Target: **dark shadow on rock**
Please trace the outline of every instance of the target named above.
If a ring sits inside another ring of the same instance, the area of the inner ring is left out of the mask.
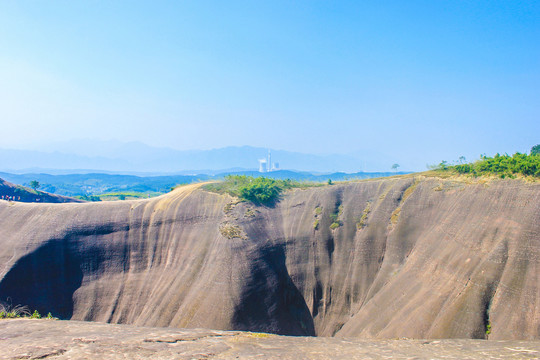
[[[63,319],[71,319],[73,312],[73,293],[80,287],[83,275],[80,265],[80,260],[72,250],[68,239],[52,239],[31,253],[19,259],[5,276],[0,283],[0,301],[5,301],[9,298],[12,305],[19,305],[28,306],[30,311],[37,310],[40,314],[44,315],[50,312],[56,317]]]
[[[250,273],[245,275],[247,281],[243,289],[240,302],[236,307],[232,318],[234,329],[274,333],[284,335],[302,335],[315,336],[313,319],[302,295],[289,276],[286,266],[283,245],[275,245],[256,249],[255,254],[251,254]]]

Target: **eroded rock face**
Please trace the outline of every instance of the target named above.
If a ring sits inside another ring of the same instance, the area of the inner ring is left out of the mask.
[[[470,184],[429,178],[393,178],[306,189],[288,192],[275,207],[256,207],[248,203],[237,203],[232,197],[205,192],[196,185],[182,187],[162,197],[147,200],[76,204],[0,204],[0,300],[11,297],[13,304],[21,304],[68,319],[100,321],[141,325],[261,331],[283,334],[379,338],[451,338],[540,339],[540,186],[512,179]]]

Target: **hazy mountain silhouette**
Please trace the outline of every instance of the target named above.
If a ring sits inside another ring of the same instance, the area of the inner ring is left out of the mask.
[[[268,148],[245,146],[236,146],[207,150],[190,150],[184,151],[150,146],[139,142],[97,141],[84,139],[63,142],[32,150],[0,149],[0,171],[15,171],[30,170],[34,172],[44,169],[66,169],[75,170],[88,169],[104,171],[163,173],[198,172],[209,172],[234,168],[238,170],[256,170],[258,166],[258,159],[267,157]],[[377,154],[364,157],[358,154],[353,155],[337,154],[319,155],[271,149],[273,161],[279,163],[281,169],[321,172],[389,171],[392,161],[383,155]]]

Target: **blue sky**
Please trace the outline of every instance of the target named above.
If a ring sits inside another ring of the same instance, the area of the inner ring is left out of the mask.
[[[534,1],[101,1],[0,1],[0,125],[4,134],[0,148],[33,148],[52,142],[81,138],[130,140],[179,149],[206,149],[235,145],[249,145],[312,153],[359,153],[376,150],[417,171],[418,165],[456,159],[462,154],[472,160],[482,153],[527,151],[540,140],[540,2]]]

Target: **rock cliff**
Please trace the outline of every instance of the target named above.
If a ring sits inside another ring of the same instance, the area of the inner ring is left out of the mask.
[[[204,191],[199,185],[184,186],[164,196],[147,200],[73,204],[29,204],[0,202],[0,301],[10,297],[13,304],[22,304],[66,319],[99,321],[140,325],[261,331],[282,334],[375,338],[453,338],[540,339],[540,184],[514,180],[471,181],[428,178],[417,176],[365,181],[289,191],[274,207],[258,207],[227,196]]]

